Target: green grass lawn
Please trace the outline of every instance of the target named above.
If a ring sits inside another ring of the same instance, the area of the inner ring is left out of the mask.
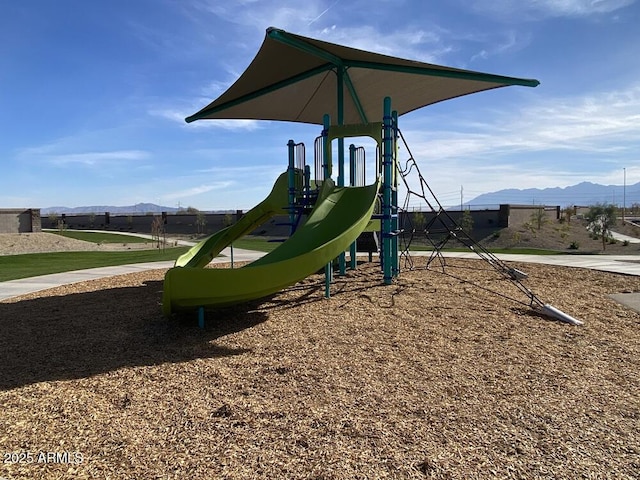
[[[61,252],[0,256],[0,281],[4,281],[41,275],[91,268],[160,261],[167,261],[174,260],[180,255],[187,251],[189,247],[177,247],[159,251],[155,249],[128,251],[98,252]],[[119,243],[144,242],[143,238],[103,233],[82,232],[76,231],[71,232],[67,231],[63,235],[82,240],[98,243],[102,242]],[[246,237],[233,242],[234,247],[251,250],[269,252],[278,247],[281,242],[270,242],[266,239],[261,237]],[[513,248],[509,249],[493,249],[491,253],[533,254],[540,255],[562,254],[567,252],[540,249]],[[411,250],[418,251],[432,249],[425,245],[412,245]],[[452,251],[469,252],[467,248],[450,248],[443,251]]]
[[[103,252],[59,252],[0,256],[0,281],[5,281],[42,275],[91,268],[160,261],[175,260],[178,256],[187,251],[187,247],[178,247],[159,251],[155,249],[149,250]]]
[[[124,235],[107,232],[89,232],[73,230],[65,230],[63,233],[55,230],[46,230],[48,234],[51,233],[74,239],[86,241],[94,243],[151,243],[152,240],[129,235]]]
[[[269,252],[279,246],[281,242],[270,242],[266,239],[261,237],[245,237],[238,240],[233,243],[234,247],[251,250]],[[549,255],[566,254],[566,252],[546,249],[524,248],[502,248],[500,249],[490,249],[489,251],[495,254],[518,254],[541,255]],[[419,251],[432,250],[431,246],[420,244],[412,244],[410,251]],[[470,252],[469,248],[459,247],[453,248],[446,248],[442,251],[449,252]]]
[[[144,250],[97,252],[93,251],[85,252],[57,252],[0,256],[0,281],[4,281],[62,272],[91,268],[160,261],[171,261],[187,251],[188,247],[167,248],[164,252],[154,249]],[[149,241],[138,237],[114,234],[108,232],[100,233],[77,231],[65,231],[62,235],[68,237],[95,243],[137,243]],[[257,237],[249,237],[234,241],[234,246],[238,248],[268,252],[276,248],[280,243]],[[62,234],[51,230],[49,233]]]

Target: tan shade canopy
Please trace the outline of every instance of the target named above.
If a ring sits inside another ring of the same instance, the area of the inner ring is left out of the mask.
[[[292,34],[272,27],[267,30],[265,39],[255,58],[236,82],[224,93],[209,105],[185,120],[190,122],[200,119],[242,119],[277,120],[317,124],[323,124],[323,114],[330,114],[332,124],[356,124],[382,121],[383,97],[391,96],[393,109],[401,115],[431,104],[469,94],[511,85],[536,86],[540,83],[533,79],[522,79],[489,74],[413,61],[360,50]]]

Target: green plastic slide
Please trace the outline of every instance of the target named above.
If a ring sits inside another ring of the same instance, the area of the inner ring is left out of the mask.
[[[380,182],[364,187],[335,187],[333,181],[327,180],[323,185],[315,206],[305,223],[286,241],[265,256],[241,268],[229,269],[174,267],[166,273],[164,282],[163,311],[167,316],[176,311],[196,309],[200,307],[221,307],[267,296],[295,283],[316,272],[347,249],[368,226],[374,209]],[[217,245],[208,252],[215,252],[219,246],[226,242],[221,240],[211,241]],[[277,189],[281,176],[276,183],[272,195]],[[192,261],[193,266],[198,265],[202,261]],[[199,254],[196,249],[193,258]],[[185,261],[184,265],[189,265],[190,261]]]
[[[203,268],[213,260],[220,252],[234,241],[246,235],[275,215],[289,213],[286,209],[288,202],[288,173],[284,172],[277,179],[272,190],[265,200],[249,211],[236,223],[219,231],[200,242],[176,260],[175,267]],[[301,182],[301,172],[296,170],[296,183]]]

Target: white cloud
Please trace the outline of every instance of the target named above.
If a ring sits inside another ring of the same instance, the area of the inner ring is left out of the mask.
[[[168,108],[166,109],[154,109],[148,110],[148,114],[152,116],[163,118],[171,121],[179,123],[184,124],[186,116],[184,111],[179,110],[175,109]]]
[[[263,128],[267,123],[263,121],[244,119],[230,119],[226,120],[209,119],[205,120],[200,120],[192,123],[189,125],[201,128],[217,128],[230,131],[254,131]]]
[[[403,133],[415,158],[441,201],[447,205],[459,203],[459,187],[464,184],[467,199],[481,193],[509,188],[543,188],[551,186],[565,187],[584,181],[620,185],[623,181],[623,168],[627,168],[627,185],[640,181],[640,138],[637,133],[640,122],[640,85],[634,85],[624,90],[604,92],[576,98],[555,98],[509,111],[491,112],[483,117],[483,123],[459,121],[460,130],[455,130],[456,120],[445,116],[430,120],[421,116],[422,130],[416,130],[411,119],[409,129],[403,129]],[[449,129],[430,128],[430,123],[434,126],[441,124],[451,125]],[[409,156],[402,146],[399,157],[402,161]]]
[[[193,129],[196,128],[212,128],[233,131],[254,131],[262,128],[268,124],[264,121],[245,119],[201,120],[187,124],[184,122],[186,117],[194,113],[198,109],[193,109],[186,115],[186,110],[166,109],[153,109],[148,111],[150,115],[166,119],[178,123],[182,126]]]
[[[553,16],[585,16],[594,14],[609,13],[633,4],[636,0],[537,0],[531,3],[531,8],[541,12],[545,12]]]
[[[513,20],[538,20],[551,17],[584,17],[614,12],[633,4],[637,0],[533,0],[529,1],[513,0],[476,0],[472,5],[473,10],[481,14],[501,18],[507,18]]]
[[[316,0],[307,0],[303,3],[296,0],[263,1],[249,0],[229,0],[224,2],[217,0],[202,0],[194,4],[198,9],[206,11],[228,22],[260,30],[268,26],[274,26],[285,29],[298,28],[303,25],[308,25],[312,23],[325,13],[327,9],[324,2]]]
[[[233,0],[222,2],[215,0],[196,0],[193,4],[197,9],[204,11],[239,27],[243,34],[231,40],[235,42],[243,42],[242,37],[265,31],[266,26],[272,26],[303,35],[378,53],[430,62],[435,62],[454,48],[444,40],[451,34],[435,24],[425,25],[423,21],[419,27],[403,24],[394,29],[383,31],[376,27],[358,22],[354,25],[350,20],[351,12],[341,4],[341,0],[310,0],[303,2],[296,0],[265,1],[245,0]],[[228,66],[227,71],[235,78],[240,74]],[[329,27],[320,26],[336,20],[341,23],[331,23]]]
[[[637,135],[640,118],[640,84],[621,91],[613,91],[576,98],[557,98],[499,113],[493,120],[487,119],[485,124],[460,122],[462,131],[435,130],[426,135],[415,134],[422,139],[420,148],[428,158],[447,158],[474,157],[519,152],[530,152],[552,150],[567,150],[589,154],[622,152],[636,147],[640,140]],[[447,123],[455,127],[455,119],[447,119]]]
[[[370,25],[362,25],[351,27],[340,27],[334,25],[316,33],[317,38],[334,43],[345,45],[354,48],[404,58],[408,58],[433,63],[437,62],[454,48],[447,40],[449,33],[435,25],[431,25],[427,28],[416,28],[406,25],[396,30],[382,33],[379,29]]]
[[[471,57],[472,62],[479,59],[486,59],[493,56],[509,53],[521,50],[530,44],[532,39],[531,34],[524,32],[520,32],[513,30],[509,30],[504,32],[495,33],[488,35],[486,34],[473,36],[471,35],[466,38],[476,43],[485,45],[479,52]]]
[[[189,188],[182,190],[164,194],[162,196],[163,200],[172,201],[197,196],[214,190],[218,190],[227,188],[231,186],[233,182],[228,181],[226,182],[217,182],[212,184],[200,185]]]
[[[146,160],[152,156],[149,152],[142,150],[131,150],[95,151],[71,153],[61,153],[60,145],[56,144],[51,144],[37,147],[32,147],[21,150],[18,154],[19,159],[37,161],[60,167],[72,165],[79,165],[91,167],[119,163]]]

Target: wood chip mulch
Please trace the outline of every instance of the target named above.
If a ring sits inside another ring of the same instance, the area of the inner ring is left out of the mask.
[[[640,290],[638,278],[571,268],[513,264],[530,275],[525,283],[545,301],[586,323],[580,328],[542,318],[526,307],[432,270],[404,272],[394,285],[382,286],[377,264],[365,264],[335,281],[332,298],[324,300],[322,276],[315,276],[271,298],[207,314],[206,329],[200,330],[194,315],[166,320],[160,312],[163,271],[152,271],[67,286],[0,303],[0,454],[0,476],[9,479],[164,479],[263,478],[368,479],[601,478],[634,479],[640,476],[640,315],[608,299],[607,294]],[[485,287],[508,291],[504,281],[492,279],[475,261],[451,260],[451,266]]]

